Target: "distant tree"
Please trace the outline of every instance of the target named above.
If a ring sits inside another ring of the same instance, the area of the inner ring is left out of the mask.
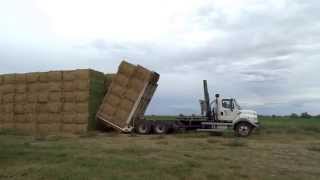
[[[299,117],[303,118],[307,118],[308,119],[312,117],[308,112],[301,113],[301,116]]]
[[[298,118],[300,116],[298,114],[294,113],[293,112],[290,116],[290,118]]]
[[[276,118],[277,116],[273,114],[272,117],[272,118]]]

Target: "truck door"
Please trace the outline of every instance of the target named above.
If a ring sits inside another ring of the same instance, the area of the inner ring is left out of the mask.
[[[236,117],[238,113],[237,112],[237,108],[235,108],[234,100],[232,99],[222,99],[221,103],[221,107],[219,111],[219,120],[226,121],[233,121]]]

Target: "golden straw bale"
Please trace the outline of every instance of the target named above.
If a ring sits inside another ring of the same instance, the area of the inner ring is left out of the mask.
[[[7,74],[3,75],[3,80],[4,84],[14,84],[15,82],[15,80],[16,74]]]
[[[16,74],[16,78],[15,76],[16,80],[16,82],[17,84],[21,84],[26,83],[27,78],[26,80],[26,74]]]
[[[74,81],[76,79],[74,71],[64,71],[62,72],[63,80],[64,81]]]
[[[14,113],[17,114],[24,114],[25,112],[25,105],[23,104],[15,104],[14,107]]]
[[[30,103],[36,103],[38,100],[38,93],[28,93],[27,96],[27,102]]]
[[[120,108],[125,111],[128,112],[130,112],[132,109],[134,105],[135,104],[131,101],[126,99],[123,99],[120,105]]]
[[[74,113],[62,113],[62,115],[61,122],[64,123],[70,123],[74,122],[76,118],[76,114]]]
[[[48,81],[52,82],[53,81],[62,81],[62,72],[60,71],[49,71],[48,74]]]
[[[14,116],[14,121],[17,123],[25,123],[27,119],[26,115],[20,114],[18,114]]]
[[[3,95],[3,103],[13,103],[14,101],[15,94],[13,93],[9,93],[11,94],[7,94]]]
[[[27,82],[30,83],[34,83],[39,81],[39,75],[41,74],[37,73],[27,73],[26,76]]]
[[[49,102],[61,102],[62,100],[62,93],[60,92],[50,92],[48,96]]]
[[[48,109],[48,104],[46,103],[38,103],[36,108],[37,112],[44,113],[48,113],[49,109],[48,111],[49,107]]]
[[[14,123],[14,114],[12,113],[4,113],[6,114],[2,114],[3,118],[4,119],[2,119],[5,124],[5,122],[10,123]]]
[[[83,91],[81,92],[77,92],[75,93],[76,97],[76,102],[88,102],[90,98],[90,96],[89,91]]]
[[[27,85],[25,84],[16,84],[15,87],[15,92],[18,93],[26,93],[27,91]]]
[[[42,82],[48,82],[48,72],[40,72],[39,75],[39,81]]]
[[[48,91],[53,92],[58,92],[62,91],[62,83],[60,82],[49,82],[48,85],[49,88]]]
[[[15,86],[12,84],[4,84],[1,88],[1,93],[3,94],[14,93],[15,91]]]
[[[49,114],[47,113],[41,113],[37,114],[37,117],[36,122],[39,123],[49,123]]]
[[[88,123],[89,117],[89,113],[78,113],[76,116],[76,117],[73,122],[77,124],[79,124]]]
[[[29,103],[25,104],[24,108],[25,106],[25,111],[24,109],[25,113],[34,113],[38,111],[37,109],[38,105],[37,103]]]
[[[14,98],[15,98],[14,101],[16,103],[23,103],[27,102],[27,94],[16,94]]]
[[[75,102],[76,98],[76,93],[72,92],[64,92],[62,93],[63,101],[66,102]]]
[[[63,106],[63,112],[76,112],[76,109],[77,107],[75,103],[64,103]]]
[[[14,129],[15,128],[15,124],[11,122],[9,123],[5,122],[2,124],[2,128],[5,129]]]
[[[120,73],[124,75],[129,77],[130,76],[133,74],[136,68],[136,66],[124,61],[120,64],[118,71]]]
[[[79,69],[74,71],[75,79],[80,80],[89,80],[90,78],[90,70],[86,69]]]
[[[113,94],[107,94],[106,97],[107,99],[104,101],[107,102],[111,105],[113,106],[117,106],[121,101],[121,98],[120,97]]]
[[[49,134],[53,133],[57,133],[60,132],[60,124],[58,123],[44,123],[42,124],[38,124],[37,127],[37,131],[40,133]]]
[[[10,104],[4,104],[3,107],[3,112],[6,113],[13,113],[14,111],[14,104],[12,103],[8,103]]]
[[[89,80],[76,80],[78,81],[74,81],[75,90],[82,91],[88,91],[90,88],[90,84]]]
[[[61,121],[61,117],[62,117],[60,113],[51,113],[49,116],[49,122],[52,123],[60,123]]]
[[[66,81],[68,82],[63,82],[62,90],[65,92],[71,91],[75,91],[76,89],[76,84],[72,81]]]
[[[130,99],[132,101],[136,101],[138,98],[140,94],[140,93],[132,89],[128,89],[125,93],[125,98]]]
[[[58,102],[54,103],[55,102],[49,102],[47,106],[48,106],[48,112],[51,113],[57,113],[61,112],[62,108],[62,103]]]
[[[76,103],[76,112],[79,113],[87,113],[89,110],[89,104],[87,103]]]
[[[115,95],[116,95],[120,97],[122,97],[124,94],[126,90],[127,89],[123,87],[115,84],[114,84],[110,87],[109,91],[111,92],[107,92]]]
[[[126,76],[122,74],[118,74],[114,76],[116,77],[113,78],[113,82],[121,86],[125,86],[123,87],[127,86],[128,82],[129,82],[129,78]]]
[[[48,102],[49,94],[48,92],[40,92],[42,93],[38,93],[38,102],[43,103],[44,103]]]

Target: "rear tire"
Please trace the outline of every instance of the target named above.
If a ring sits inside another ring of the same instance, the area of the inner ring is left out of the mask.
[[[151,124],[146,122],[143,122],[139,124],[136,126],[136,131],[140,134],[149,134],[151,131]]]
[[[241,137],[246,137],[250,135],[253,129],[253,126],[250,124],[246,122],[240,122],[240,123],[236,125],[235,130],[235,132],[236,136]]]
[[[158,122],[154,125],[153,129],[154,133],[159,134],[165,134],[167,133],[169,128],[167,124],[163,122]]]

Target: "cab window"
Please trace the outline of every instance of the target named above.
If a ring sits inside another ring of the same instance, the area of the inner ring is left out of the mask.
[[[232,103],[231,99],[223,99],[222,102],[222,107],[224,108],[231,109],[232,105],[231,103]]]

